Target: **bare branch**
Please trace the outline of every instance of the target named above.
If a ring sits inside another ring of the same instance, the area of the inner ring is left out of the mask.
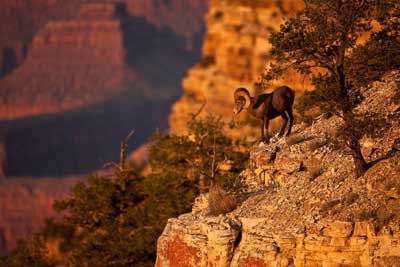
[[[120,148],[120,157],[119,166],[119,170],[122,171],[125,169],[126,151],[128,147],[128,142],[131,137],[134,133],[134,130],[131,130],[131,131],[121,143]]]
[[[196,113],[192,114],[192,118],[193,120],[197,118],[197,117],[202,111],[206,105],[207,104],[207,100],[206,102],[204,102],[200,108]]]
[[[211,170],[211,181],[213,181],[215,176],[216,164],[216,141],[215,130],[214,128],[213,135],[213,154]]]

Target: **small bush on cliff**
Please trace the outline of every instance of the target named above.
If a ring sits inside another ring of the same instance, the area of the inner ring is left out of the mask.
[[[400,27],[399,5],[397,0],[357,0],[353,1],[333,0],[303,0],[305,8],[297,13],[297,15],[281,25],[280,31],[272,33],[269,40],[272,45],[271,54],[276,63],[271,65],[271,69],[263,78],[270,80],[280,76],[288,69],[292,68],[304,74],[310,74],[316,91],[304,95],[300,105],[300,113],[305,114],[304,110],[315,105],[322,111],[341,116],[344,120],[344,126],[339,137],[350,149],[355,165],[355,172],[358,177],[364,173],[368,166],[362,155],[359,141],[363,134],[373,134],[375,130],[379,130],[385,124],[378,114],[371,114],[365,117],[358,116],[353,110],[361,100],[359,86],[370,79],[380,75],[386,70],[399,66],[397,51],[391,48],[399,46],[398,34]],[[367,44],[361,46],[358,42],[364,33],[372,30],[374,20],[381,24],[382,30],[372,36]],[[391,56],[391,60],[385,59]],[[373,127],[364,127],[368,125]]]
[[[220,185],[216,184],[212,184],[210,187],[209,192],[209,211],[208,215],[212,215],[216,216],[220,214],[225,214],[233,210],[237,207],[238,203],[235,199],[226,192]]]
[[[70,266],[94,266],[98,267],[125,266],[154,266],[156,251],[156,242],[163,229],[168,218],[174,217],[190,210],[194,199],[201,190],[205,190],[209,182],[209,177],[213,177],[221,184],[231,187],[235,183],[231,182],[244,167],[247,157],[245,153],[240,152],[240,142],[234,142],[223,133],[224,125],[219,118],[209,117],[205,121],[194,119],[189,125],[189,134],[184,136],[172,134],[155,133],[151,140],[149,162],[152,171],[146,176],[139,175],[134,169],[125,166],[123,156],[120,164],[116,165],[115,174],[111,177],[90,176],[87,184],[79,183],[73,188],[71,198],[56,202],[55,209],[62,211],[67,211],[64,221],[67,225],[80,230],[76,232],[79,243],[74,243],[69,261]],[[231,162],[231,167],[223,170],[217,168],[219,162]]]

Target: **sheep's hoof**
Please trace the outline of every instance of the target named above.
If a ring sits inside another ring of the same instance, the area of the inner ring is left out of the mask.
[[[263,143],[262,142],[266,144],[269,144],[269,138],[263,137],[262,137],[259,142],[259,143]]]

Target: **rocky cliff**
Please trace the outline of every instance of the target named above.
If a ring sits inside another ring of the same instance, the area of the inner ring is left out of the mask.
[[[299,1],[272,1],[216,0],[211,2],[206,18],[206,32],[203,47],[203,58],[199,63],[189,70],[182,84],[185,93],[174,105],[170,117],[171,130],[175,132],[184,132],[186,123],[191,113],[196,113],[204,103],[205,105],[202,115],[209,113],[221,115],[227,121],[232,120],[233,92],[237,87],[248,87],[253,94],[255,89],[253,85],[270,62],[268,56],[270,47],[268,40],[269,32],[273,29],[278,29],[284,18],[290,16],[301,7]],[[286,76],[283,81],[277,81],[268,88],[270,90],[279,84],[284,83],[298,90],[303,90],[309,85],[302,76],[293,73]]]
[[[320,116],[312,125],[296,124],[290,138],[283,139],[273,138],[270,144],[256,143],[250,149],[250,161],[249,168],[241,174],[244,187],[241,197],[245,196],[246,200],[238,202],[238,207],[228,214],[216,216],[208,215],[208,195],[200,195],[191,213],[169,220],[165,229],[158,241],[157,267],[172,266],[297,266],[400,266],[400,164],[400,125],[398,121],[392,121],[391,126],[378,138],[366,138],[362,140],[362,152],[369,162],[374,163],[362,177],[354,177],[353,171],[354,165],[351,157],[346,149],[334,149],[330,144],[329,140],[343,122],[341,118],[336,116]],[[381,82],[377,82],[363,91],[364,100],[356,110],[361,114],[368,111],[377,112],[389,116],[400,116],[400,105],[393,100],[399,98],[400,71],[395,71],[386,75]]]

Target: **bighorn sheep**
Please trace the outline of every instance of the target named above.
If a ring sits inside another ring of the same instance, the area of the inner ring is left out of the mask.
[[[283,136],[289,116],[290,121],[287,136],[291,133],[291,129],[293,124],[293,119],[292,108],[294,100],[294,91],[286,86],[282,86],[275,89],[272,93],[266,94],[261,94],[252,98],[246,88],[238,88],[234,93],[235,102],[233,111],[235,115],[240,113],[243,109],[247,109],[250,114],[259,119],[262,119],[261,136],[261,140],[269,142],[268,132],[269,120],[273,119],[280,116],[284,119],[284,123],[278,135]],[[267,132],[267,139],[264,135],[264,125]]]

